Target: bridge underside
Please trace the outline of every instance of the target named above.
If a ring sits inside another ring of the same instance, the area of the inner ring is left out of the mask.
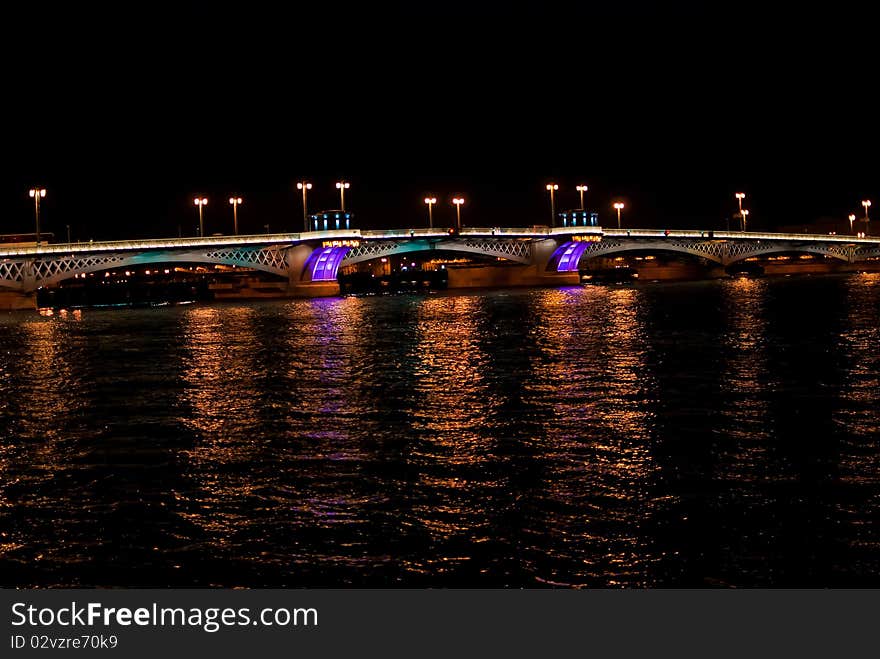
[[[399,241],[377,241],[367,242],[357,247],[349,249],[341,263],[342,267],[378,258],[409,253],[438,251],[447,252],[454,252],[492,258],[500,258],[513,262],[527,264],[532,263],[532,240],[528,239],[515,240],[505,239],[449,239],[431,240],[416,239]]]
[[[233,266],[253,269],[287,278],[289,273],[285,250],[277,248],[241,248],[203,251],[154,251],[130,254],[121,253],[99,254],[83,256],[73,255],[42,260],[0,262],[0,288],[12,289],[28,293],[43,287],[49,287],[76,276],[119,268],[133,267],[142,265],[198,263]]]

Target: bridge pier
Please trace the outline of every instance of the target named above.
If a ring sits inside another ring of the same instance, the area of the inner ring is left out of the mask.
[[[332,282],[299,282],[288,287],[287,296],[297,298],[331,297],[340,295],[341,290],[337,281]]]
[[[340,287],[337,280],[312,281],[310,272],[306,271],[309,260],[316,248],[307,244],[301,244],[287,250],[288,283],[287,296],[302,298],[327,297],[335,296],[340,294]]]
[[[559,244],[555,239],[533,241],[531,248],[531,262],[526,264],[484,265],[448,269],[448,288],[524,286],[548,287],[576,285],[580,283],[579,271],[559,272],[550,267],[550,261]]]
[[[0,311],[31,310],[36,309],[36,294],[33,292],[27,293],[14,290],[0,290]]]

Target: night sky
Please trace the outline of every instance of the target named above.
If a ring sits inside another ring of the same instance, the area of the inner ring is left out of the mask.
[[[417,10],[400,3],[285,5],[251,2],[232,9],[208,3],[59,6],[30,4],[0,10],[4,119],[0,189],[0,232],[33,231],[33,210],[26,191],[36,183],[48,188],[43,225],[60,239],[69,223],[77,240],[194,233],[197,220],[193,194],[208,195],[207,231],[231,232],[230,193],[245,197],[240,217],[243,231],[298,230],[301,224],[300,198],[294,183],[305,176],[314,183],[311,209],[338,207],[334,181],[343,178],[353,183],[346,200],[362,228],[424,226],[426,193],[437,195],[436,223],[452,223],[451,196],[465,196],[464,224],[513,226],[548,222],[549,206],[544,184],[552,180],[561,185],[559,208],[577,206],[576,183],[589,184],[588,203],[608,226],[614,222],[610,202],[625,200],[624,224],[649,227],[720,227],[735,208],[734,191],[746,191],[752,229],[762,229],[861,212],[860,199],[880,199],[877,171],[876,19],[843,2],[822,13],[784,2],[769,12],[758,3],[722,4],[629,2],[573,6],[551,1],[523,10],[501,2],[427,2]]]

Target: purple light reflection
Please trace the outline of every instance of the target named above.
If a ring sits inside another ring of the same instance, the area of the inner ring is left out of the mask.
[[[326,247],[315,249],[310,256],[306,264],[306,269],[311,268],[311,281],[325,281],[336,280],[339,266],[342,260],[350,249],[350,247],[344,246],[337,247]]]
[[[554,253],[550,263],[556,262],[556,272],[569,272],[578,270],[580,258],[584,252],[591,243],[587,242],[579,242],[569,241],[560,246]]]

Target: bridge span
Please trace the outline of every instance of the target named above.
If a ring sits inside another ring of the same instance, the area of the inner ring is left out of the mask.
[[[437,252],[461,254],[518,265],[515,282],[524,285],[562,285],[578,283],[578,270],[588,259],[641,251],[687,254],[723,266],[757,256],[789,252],[800,252],[823,255],[849,263],[880,257],[880,237],[837,235],[739,232],[703,230],[604,229],[600,227],[556,227],[534,226],[517,228],[465,228],[456,232],[445,229],[414,229],[379,231],[349,230],[195,238],[176,238],[0,247],[0,309],[31,305],[36,289],[54,286],[65,280],[100,271],[149,264],[209,264],[235,266],[265,272],[286,279],[290,296],[322,296],[339,294],[337,279],[339,268],[378,258],[402,254]],[[14,304],[19,297],[29,302]]]

